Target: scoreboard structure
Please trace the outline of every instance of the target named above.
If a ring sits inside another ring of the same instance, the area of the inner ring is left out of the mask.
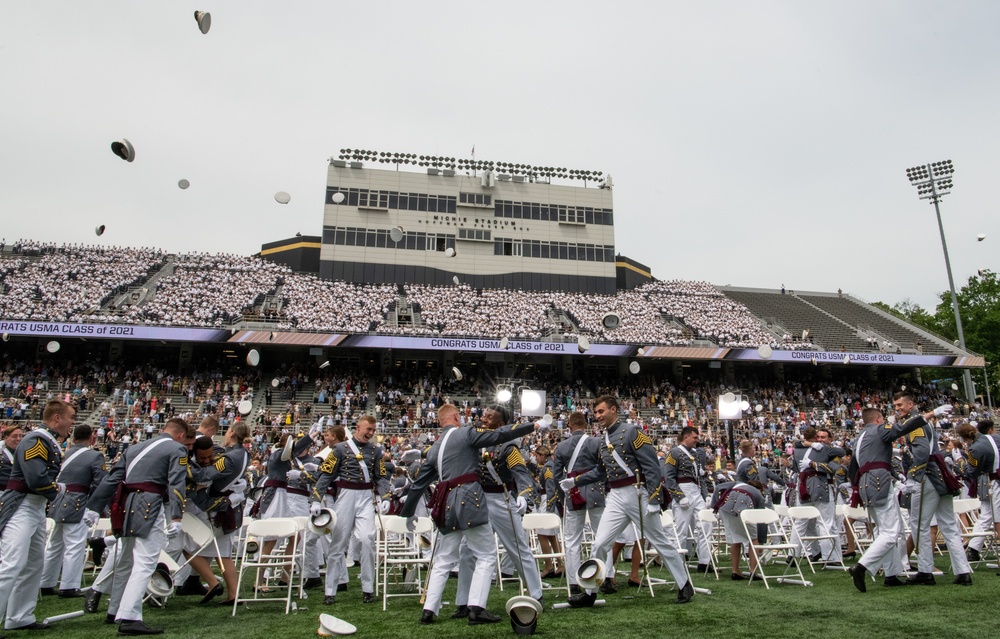
[[[319,271],[321,277],[359,283],[395,283],[439,286],[460,283],[474,287],[612,294],[617,290],[613,203],[610,177],[597,172],[504,163],[346,150],[329,161]],[[553,183],[553,178],[574,178],[584,183],[580,186]],[[372,163],[396,163],[396,168],[371,168]]]

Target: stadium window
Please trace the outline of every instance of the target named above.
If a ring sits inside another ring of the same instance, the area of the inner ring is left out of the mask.
[[[418,206],[417,203],[418,199],[416,194],[408,194],[407,200],[407,204],[406,209],[409,210],[418,210]]]
[[[359,193],[357,189],[349,189],[347,193],[347,201],[348,205],[357,207],[359,198]]]
[[[387,244],[388,235],[387,231],[383,230],[378,230],[376,233],[376,248],[386,248]]]
[[[338,228],[334,231],[335,237],[334,244],[339,245],[346,245],[346,229],[342,228]]]
[[[356,242],[356,230],[353,228],[348,228],[346,231],[346,235],[345,244],[349,246],[354,246]]]
[[[614,262],[614,249],[613,245],[608,247],[605,247],[604,252],[604,262]]]
[[[387,191],[379,191],[379,195],[378,204],[379,208],[388,208],[388,205],[390,193]]]
[[[427,211],[428,198],[425,194],[421,194],[417,196],[417,211]]]
[[[399,209],[399,194],[395,192],[391,192],[388,197],[388,204],[387,208],[394,209]]]
[[[377,231],[369,229],[366,234],[366,246],[372,248],[376,247],[377,241]]]
[[[416,250],[416,234],[409,233],[405,235],[405,249],[410,250]]]
[[[543,242],[540,246],[540,257],[544,259],[550,259],[550,246],[548,242]]]
[[[558,242],[558,259],[568,259],[568,248],[566,242]]]
[[[577,252],[578,254],[577,248],[578,248],[576,244],[569,244],[567,248],[568,248],[568,252],[567,259],[572,260],[577,260]]]
[[[586,245],[586,261],[596,261],[595,252],[595,247],[592,245]]]
[[[585,224],[594,224],[594,209],[590,207],[587,207],[584,209],[585,213]]]
[[[456,213],[457,205],[456,201],[454,197],[449,197],[447,201],[446,211],[453,214]]]
[[[498,239],[494,241],[494,255],[498,256],[503,255],[503,242]]]
[[[435,250],[442,252],[446,250],[447,246],[447,237],[440,235],[436,237],[435,246]]]
[[[540,205],[536,204],[531,204],[531,220],[540,220]]]

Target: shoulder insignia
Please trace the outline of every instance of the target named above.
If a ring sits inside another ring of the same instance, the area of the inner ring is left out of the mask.
[[[975,457],[971,456],[970,455],[968,462],[973,466],[978,466],[978,462]]]
[[[512,447],[507,457],[507,464],[509,468],[519,465],[526,465],[522,455],[520,451],[517,447]]]
[[[106,463],[102,463],[101,468],[102,471],[107,471],[108,469],[107,463],[105,462]]]
[[[187,466],[188,464],[188,458],[185,456],[181,456],[179,459],[179,464],[182,466]]]
[[[912,442],[918,437],[925,437],[925,434],[923,428],[918,428],[909,434],[909,441]]]
[[[553,474],[551,469],[547,468],[546,468],[543,475],[543,478],[547,480],[553,478]]]
[[[676,465],[676,461],[673,457],[672,454],[668,454],[664,461],[666,464],[675,465]]]
[[[42,439],[37,439],[35,444],[24,452],[24,460],[27,461],[34,458],[39,457],[48,462],[49,456],[48,450],[41,440]]]
[[[220,472],[224,472],[226,464],[225,463],[225,459],[224,457],[215,462],[215,468]]]
[[[320,468],[320,472],[331,473],[336,463],[336,454],[332,451],[327,457]]]
[[[885,429],[890,429],[892,428],[892,424],[886,423],[884,426]]]
[[[637,449],[646,444],[652,445],[652,440],[641,430],[637,432],[636,437],[633,442],[633,448]]]
[[[478,433],[488,432],[487,429],[481,427],[477,427],[476,430]]]

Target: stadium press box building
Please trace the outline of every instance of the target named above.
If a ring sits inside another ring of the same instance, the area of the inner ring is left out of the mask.
[[[496,288],[614,294],[617,286],[612,193],[609,180],[594,172],[574,172],[581,186],[553,184],[551,178],[568,176],[567,170],[521,165],[474,170],[489,163],[438,158],[437,167],[372,168],[344,153],[329,162],[319,272],[321,277],[359,283],[391,283],[449,285],[459,282],[477,288]]]

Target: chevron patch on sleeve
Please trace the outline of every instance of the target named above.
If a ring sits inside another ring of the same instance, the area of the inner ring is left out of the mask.
[[[49,456],[48,449],[39,438],[35,444],[24,452],[24,462],[37,457],[42,459],[48,462]]]
[[[633,448],[637,449],[646,444],[652,445],[651,439],[642,431],[638,431],[635,439],[633,442]]]
[[[222,456],[215,464],[215,468],[220,472],[224,472],[226,464],[226,458]]]
[[[511,449],[508,455],[507,459],[507,463],[508,467],[513,467],[519,465],[525,465],[525,462],[521,454],[519,449],[515,447]]]

